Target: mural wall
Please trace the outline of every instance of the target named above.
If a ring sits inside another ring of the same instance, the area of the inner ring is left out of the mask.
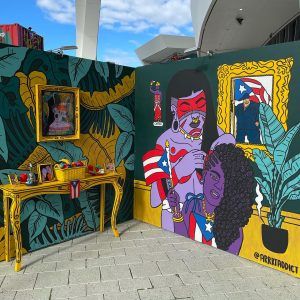
[[[8,183],[7,174],[12,173],[20,174],[29,169],[29,163],[32,163],[34,168],[41,163],[54,163],[64,158],[74,161],[88,159],[89,163],[93,165],[115,162],[118,172],[123,173],[121,183],[124,187],[124,193],[118,216],[118,223],[132,218],[133,192],[133,174],[134,162],[133,144],[135,129],[133,121],[135,74],[134,69],[113,64],[54,54],[30,49],[14,47],[0,44],[0,179],[2,184]],[[21,225],[24,251],[31,251],[54,244],[92,232],[99,229],[100,204],[99,197],[99,187],[80,192],[80,198],[71,201],[69,195],[46,195],[27,200],[22,203],[21,214]],[[36,132],[34,88],[36,84],[44,84],[80,87],[80,98],[81,132],[80,139],[73,142],[36,142]],[[0,209],[0,260],[4,260],[4,237],[2,199],[1,194]],[[113,188],[106,186],[106,216],[110,216],[112,208],[114,193]],[[14,241],[11,235],[12,246]]]
[[[173,63],[148,66],[137,69],[136,97],[136,148],[134,217],[198,241],[299,277],[300,255],[298,237],[300,233],[300,111],[299,100],[300,42],[282,45],[224,54]],[[157,126],[159,112],[161,126]]]

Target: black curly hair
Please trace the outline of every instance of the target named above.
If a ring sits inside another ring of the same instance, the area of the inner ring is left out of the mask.
[[[245,157],[243,150],[232,144],[223,144],[216,146],[213,152],[208,158],[205,164],[205,169],[209,169],[214,163],[216,156],[221,163],[221,166],[225,177],[224,190],[224,194],[219,206],[215,207],[214,235],[218,249],[228,250],[229,246],[240,236],[239,229],[243,227],[247,224],[252,213],[252,204],[254,203],[256,182],[254,177],[254,173],[251,165],[251,161]]]

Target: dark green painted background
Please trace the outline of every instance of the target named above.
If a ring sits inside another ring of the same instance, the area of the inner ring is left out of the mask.
[[[136,89],[135,114],[136,132],[135,155],[135,180],[144,180],[144,176],[142,162],[142,155],[154,147],[157,139],[166,129],[166,114],[170,113],[170,107],[166,107],[165,97],[169,81],[174,74],[181,70],[198,68],[204,72],[210,81],[212,96],[215,108],[217,107],[218,87],[217,70],[220,65],[225,64],[229,65],[240,62],[276,60],[289,57],[294,57],[294,63],[291,72],[291,80],[289,86],[290,91],[288,105],[288,128],[300,121],[300,42],[294,42],[283,44],[252,49],[222,54],[216,54],[211,57],[198,58],[164,64],[158,64],[136,68]],[[153,95],[149,90],[151,80],[160,81],[160,89],[163,93],[163,99],[162,106],[164,127],[155,127],[152,125],[153,121]],[[283,209],[300,213],[300,203],[290,201]],[[300,136],[298,135],[291,147],[290,151],[290,155],[300,152]]]
[[[20,81],[16,73],[21,72],[28,77],[32,72],[37,71],[44,74],[46,78],[46,84],[64,86],[77,86],[83,91],[91,93],[114,90],[116,85],[122,85],[122,80],[134,72],[134,68],[119,66],[111,63],[99,62],[24,48],[0,44],[0,176],[1,184],[8,183],[7,173],[13,172],[21,173],[25,171],[17,170],[21,165],[37,147],[35,127],[35,116],[31,107],[30,115],[26,114],[29,110],[23,102],[20,92]],[[46,195],[22,202],[21,221],[23,246],[28,252],[95,231],[99,226],[100,203],[99,198],[99,187],[88,190],[86,194],[82,192],[80,199],[70,200],[69,195]],[[95,105],[94,109],[89,109],[83,106],[80,107],[81,119],[81,134],[89,134],[95,136],[100,140],[104,138],[110,138],[123,121],[121,114],[113,114],[108,106]],[[118,156],[124,165],[131,158],[132,164],[125,167],[126,179],[124,183],[124,193],[118,216],[118,223],[133,218],[133,165],[134,149],[133,138],[131,143],[125,140],[121,141],[123,153]],[[49,142],[38,144],[48,151],[54,162],[64,157],[74,161],[96,154],[94,153],[83,154],[82,149],[71,142]],[[119,134],[127,135],[127,130],[134,136],[134,85],[126,95],[120,95],[113,107],[122,112],[126,119],[126,126],[121,126]],[[110,215],[114,198],[114,189],[107,184],[106,191],[106,215]],[[0,198],[0,230],[3,226],[2,192]],[[3,259],[4,245],[4,237],[0,238],[0,260]],[[66,227],[65,233],[61,230],[60,223]],[[34,98],[34,92],[31,90],[30,97]],[[101,155],[105,155],[103,151]]]

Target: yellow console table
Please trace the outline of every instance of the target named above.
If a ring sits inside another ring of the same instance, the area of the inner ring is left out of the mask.
[[[20,224],[20,212],[21,202],[32,197],[45,194],[66,194],[70,193],[70,182],[65,182],[53,181],[51,182],[44,183],[34,186],[28,186],[24,184],[11,185],[13,184],[0,185],[0,189],[3,193],[4,227],[5,227],[5,255],[6,261],[10,261],[10,230],[9,215],[13,231],[15,242],[16,254],[15,271],[21,270],[22,248],[22,240]],[[116,219],[123,192],[122,188],[118,182],[120,175],[115,172],[93,176],[87,175],[87,177],[80,180],[80,189],[85,190],[98,185],[103,185],[100,194],[100,232],[104,231],[105,192],[105,184],[112,184],[115,190],[115,196],[111,218],[111,224],[114,235],[118,238],[119,234],[116,225]],[[9,199],[11,199],[11,204],[9,208]]]

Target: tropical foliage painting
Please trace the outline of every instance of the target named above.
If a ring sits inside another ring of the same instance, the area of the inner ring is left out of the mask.
[[[91,165],[102,165],[108,162],[114,162],[122,177],[120,181],[124,188],[124,192],[118,216],[118,223],[132,218],[134,149],[133,144],[135,129],[133,121],[135,72],[133,68],[102,62],[94,61],[23,48],[14,47],[0,44],[0,180],[2,184],[8,183],[7,174],[12,173],[20,174],[27,170],[30,162],[36,168],[37,164],[44,163],[54,163],[65,157],[73,161],[87,159]],[[69,195],[45,195],[24,201],[21,210],[21,220],[24,251],[28,252],[80,236],[99,229],[100,204],[98,187],[81,192],[79,199],[71,200]],[[52,142],[36,143],[36,132],[34,88],[36,84],[43,84],[79,87],[80,91],[81,135],[79,140],[72,142]],[[1,194],[0,206],[0,260],[4,260],[4,240],[2,200]],[[106,190],[106,210],[105,215],[109,216],[112,209],[114,194],[113,188],[107,185]]]

